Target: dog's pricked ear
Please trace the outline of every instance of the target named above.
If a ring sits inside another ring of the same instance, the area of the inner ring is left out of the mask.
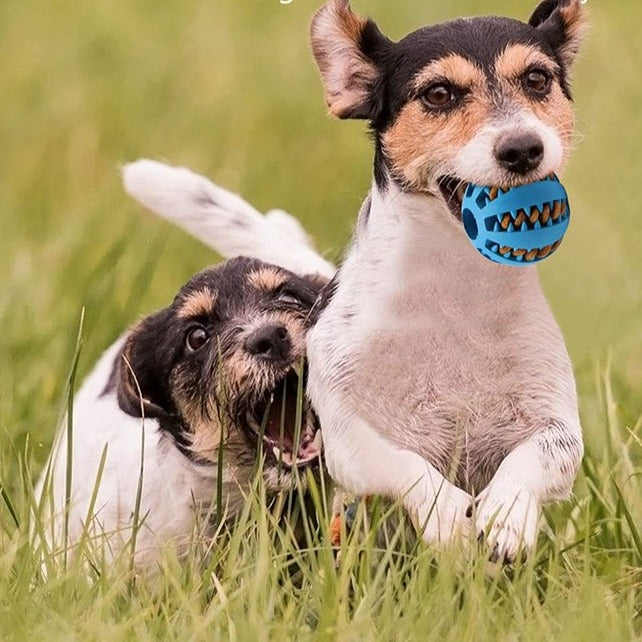
[[[326,100],[331,113],[339,118],[376,119],[381,107],[381,99],[378,95],[382,76],[377,61],[391,42],[379,30],[373,21],[357,17],[351,10],[348,0],[330,0],[314,16],[311,26],[311,45],[315,59],[323,80]]]
[[[564,66],[568,67],[573,63],[587,29],[587,17],[581,0],[544,0],[536,8],[528,23],[542,32],[555,50]]]
[[[162,381],[163,366],[159,361],[158,333],[154,331],[154,327],[159,324],[161,312],[140,322],[129,334],[122,351],[117,358],[116,369],[116,389],[118,402],[121,409],[128,414],[137,417],[156,418],[168,416],[172,410],[166,406],[171,404]]]

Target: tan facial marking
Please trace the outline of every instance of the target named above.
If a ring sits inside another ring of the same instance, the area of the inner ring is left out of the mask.
[[[529,111],[538,119],[556,131],[562,142],[565,160],[570,152],[571,141],[575,120],[574,113],[571,102],[564,94],[558,81],[554,79],[550,92],[544,100],[534,100],[526,95],[519,81],[520,77],[532,67],[540,67],[550,72],[555,78],[559,69],[555,61],[533,46],[518,44],[507,47],[495,60],[495,74],[499,82],[502,96],[508,97],[512,102]]]
[[[495,73],[497,77],[512,80],[519,77],[531,67],[541,67],[553,73],[558,69],[558,65],[535,46],[520,44],[514,44],[507,47],[495,60]]]
[[[213,462],[216,461],[216,455],[221,444],[221,432],[224,428],[216,414],[213,418],[206,420],[198,416],[194,416],[188,419],[192,431],[189,435],[190,443],[190,449],[202,459]]]
[[[461,56],[456,54],[451,54],[447,56],[432,62],[422,69],[415,77],[414,85],[417,90],[427,86],[431,81],[441,79],[446,79],[452,84],[463,87],[471,87],[476,86],[480,87],[486,84],[484,74],[482,70],[472,62]]]
[[[447,80],[453,84],[470,89],[470,99],[451,112],[431,114],[416,98],[404,106],[392,127],[383,136],[384,148],[395,172],[406,180],[410,187],[421,189],[434,169],[448,164],[462,147],[473,137],[488,118],[491,108],[491,101],[487,88],[487,82],[482,71],[475,65],[458,55],[453,54],[427,65],[416,77],[415,86],[418,91],[428,86],[432,80]]]
[[[217,296],[217,293],[206,287],[191,293],[190,293],[180,307],[178,314],[179,318],[186,318],[202,316],[211,314],[214,308]]]
[[[270,268],[262,268],[248,273],[248,283],[257,289],[270,292],[275,290],[285,282],[286,278],[284,275]]]
[[[563,93],[560,85],[555,82],[548,97],[545,101],[535,102],[528,101],[528,105],[532,110],[535,116],[558,133],[562,142],[564,154],[564,161],[566,161],[571,150],[571,144],[575,121],[575,115],[570,101]]]

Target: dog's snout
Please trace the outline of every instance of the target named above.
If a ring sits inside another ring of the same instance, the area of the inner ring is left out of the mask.
[[[537,168],[540,164],[544,155],[544,146],[543,142],[539,136],[533,133],[527,133],[523,134],[510,134],[501,138],[496,145],[494,151],[496,159],[502,167],[514,173],[522,175]]]
[[[282,325],[273,324],[264,326],[253,332],[247,339],[245,344],[246,348],[251,354],[264,359],[272,361],[278,361],[287,359],[290,354],[292,346],[291,340],[287,329]]]

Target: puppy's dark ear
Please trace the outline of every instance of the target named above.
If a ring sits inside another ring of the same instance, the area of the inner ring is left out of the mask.
[[[166,383],[169,374],[163,358],[167,356],[162,349],[163,325],[165,313],[164,311],[145,319],[131,330],[116,364],[117,373],[116,384],[117,396],[120,408],[128,414],[137,417],[157,418],[169,415],[172,410],[172,403]]]
[[[536,8],[529,21],[530,25],[540,30],[557,53],[563,65],[568,68],[573,63],[587,29],[587,23],[586,12],[580,0],[544,0]]]
[[[379,30],[373,21],[357,17],[350,9],[348,0],[330,0],[314,16],[311,26],[311,44],[314,56],[322,77],[327,105],[331,113],[340,118],[376,119],[382,104],[382,74],[378,62],[391,43]]]

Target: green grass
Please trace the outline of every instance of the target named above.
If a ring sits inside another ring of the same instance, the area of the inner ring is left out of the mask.
[[[276,0],[243,3],[232,0],[115,0],[109,4],[80,0],[4,0],[0,5],[0,248],[0,639],[267,639],[271,638],[513,640],[633,639],[642,636],[642,423],[642,239],[637,192],[642,163],[638,148],[642,137],[640,9],[636,0],[588,4],[594,24],[574,77],[580,139],[565,179],[575,217],[564,245],[541,269],[543,283],[568,342],[577,373],[587,453],[572,503],[549,508],[536,555],[512,577],[485,578],[482,559],[457,564],[452,556],[402,542],[393,553],[380,551],[372,536],[347,542],[336,570],[322,520],[310,516],[311,532],[301,540],[261,509],[259,488],[238,525],[223,536],[204,569],[198,546],[184,569],[169,554],[160,576],[149,585],[132,583],[128,564],[89,573],[73,561],[42,579],[39,561],[29,545],[28,518],[32,481],[45,463],[65,395],[82,308],[86,310],[78,376],[83,376],[106,345],[141,315],[165,304],[190,275],[215,259],[205,248],[136,207],[121,191],[118,166],[143,155],[193,167],[266,209],[278,205],[298,215],[331,258],[340,254],[370,179],[370,146],[361,123],[337,123],[325,117],[320,87],[307,46],[307,24],[315,3],[297,0],[284,7]],[[429,21],[476,13],[527,14],[527,2],[486,0],[356,2],[356,9],[371,13],[393,38]]]

